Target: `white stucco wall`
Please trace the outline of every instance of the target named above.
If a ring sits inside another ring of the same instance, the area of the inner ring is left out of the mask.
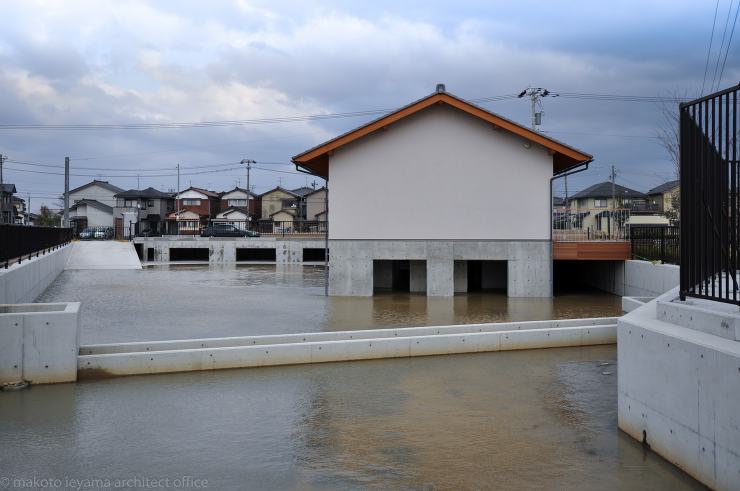
[[[331,189],[329,217],[330,239],[513,239],[548,240],[550,231],[549,179],[552,175],[552,158],[544,147],[534,144],[525,149],[525,140],[460,111],[446,106],[434,106],[339,149],[330,159],[329,176]]]
[[[85,199],[94,200],[112,207],[116,206],[117,202],[116,198],[113,196],[119,191],[113,191],[99,185],[95,184],[77,192],[69,194],[69,198],[70,206],[76,202]]]
[[[102,226],[112,227],[114,223],[112,210],[108,213],[92,206],[86,205],[82,205],[77,207],[77,216],[87,216],[87,227]]]

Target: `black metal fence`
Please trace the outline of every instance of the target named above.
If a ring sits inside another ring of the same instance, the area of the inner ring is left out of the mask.
[[[737,97],[740,86],[736,86],[680,105],[681,225],[681,256],[680,293],[682,300],[687,296],[703,298],[740,305],[740,289],[738,285],[737,272],[740,237],[740,215],[738,153],[736,137],[738,129]]]
[[[21,262],[32,257],[37,257],[70,242],[73,236],[72,228],[41,227],[5,224],[0,224],[0,265],[6,269],[13,262]]]
[[[630,231],[630,235],[632,258],[651,261],[660,261],[664,263],[675,264],[680,264],[680,227],[673,226],[632,225]]]
[[[255,220],[251,221],[241,220],[212,219],[207,221],[193,220],[168,221],[162,232],[155,233],[155,235],[184,235],[199,236],[207,227],[215,225],[220,226],[224,225],[233,227],[235,230],[256,232],[262,235],[277,235],[281,236],[292,235],[316,235],[321,236],[325,235],[327,230],[326,221],[308,220],[279,221],[269,220]],[[137,229],[135,235],[145,234]]]

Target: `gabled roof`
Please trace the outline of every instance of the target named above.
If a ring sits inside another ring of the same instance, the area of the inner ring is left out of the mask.
[[[645,194],[636,190],[622,186],[618,184],[614,184],[614,193],[612,193],[612,185],[611,180],[595,184],[573,195],[568,199],[597,198],[611,198],[613,194],[617,197],[622,198],[646,198]]]
[[[348,132],[299,154],[291,158],[298,168],[302,168],[322,177],[328,177],[328,164],[330,152],[372,133],[381,130],[391,124],[436,104],[444,104],[462,111],[490,123],[496,127],[520,136],[532,142],[546,147],[553,155],[553,172],[558,173],[577,165],[592,160],[592,156],[534,130],[527,128],[499,115],[482,108],[440,89],[432,94]]]
[[[83,199],[79,200],[70,207],[71,210],[77,209],[78,206],[83,204],[91,207],[96,208],[107,213],[113,213],[113,208],[96,200],[87,199]]]
[[[556,206],[563,206],[565,203],[565,199],[562,197],[557,196],[553,196],[553,205]]]
[[[92,186],[97,185],[115,193],[119,193],[124,191],[123,189],[111,184],[108,181],[94,180],[93,181],[73,189],[69,191],[70,195],[72,193],[78,192],[82,190]]]
[[[245,206],[231,206],[217,214],[223,216],[225,216],[224,217],[234,212],[240,212],[248,216],[250,215],[250,214],[247,207]]]
[[[188,188],[183,190],[178,193],[176,193],[175,197],[181,194],[191,190],[198,192],[210,198],[218,198],[220,197],[219,193],[218,193],[204,189],[191,186]]]
[[[296,197],[301,197],[292,191],[284,188],[280,186],[278,186],[265,192],[257,196],[260,197],[260,198],[268,194],[273,192],[278,191],[278,190]]]
[[[291,190],[291,192],[301,197],[305,196],[313,192],[315,188],[307,187],[301,187]]]
[[[674,181],[669,181],[649,190],[647,193],[649,195],[657,194],[661,194],[666,192],[680,185],[680,180],[672,180]]]
[[[13,194],[17,192],[14,184],[4,183],[0,185],[0,191],[5,193],[9,193]]]
[[[280,213],[286,213],[294,217],[295,217],[295,210],[293,209],[288,209],[284,208],[282,209],[277,211],[269,215],[271,217]]]
[[[258,196],[253,192],[249,191],[248,192],[246,188],[235,187],[233,189],[219,193],[219,196],[222,197],[227,194],[229,194],[238,191],[245,193],[247,193],[253,197],[253,198]]]
[[[172,198],[174,194],[160,191],[151,187],[149,187],[143,190],[131,189],[116,194],[114,197],[119,198],[134,198],[157,199],[163,199]]]
[[[326,188],[327,187],[323,186],[322,187],[315,189],[309,193],[304,196],[304,197],[308,197],[309,196],[326,190]]]

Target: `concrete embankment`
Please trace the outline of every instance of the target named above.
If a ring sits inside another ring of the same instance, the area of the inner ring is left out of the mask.
[[[121,242],[109,240],[110,241],[103,241],[75,242],[65,269],[142,269],[141,263],[131,242]]]
[[[81,347],[78,359],[78,376],[82,378],[267,366],[388,358],[499,351],[524,349],[612,344],[616,342],[616,318],[588,319],[444,326],[282,335],[114,344]]]
[[[45,254],[41,253],[36,257],[13,264],[6,269],[0,269],[0,304],[12,304],[31,303],[51,284],[64,269],[72,250],[72,245],[68,244]]]

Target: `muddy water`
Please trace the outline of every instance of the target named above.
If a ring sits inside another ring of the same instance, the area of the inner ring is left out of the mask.
[[[126,270],[64,271],[37,301],[43,302],[66,301],[82,301],[82,323],[81,340],[82,344],[184,338],[362,329],[397,326],[412,326],[620,315],[620,298],[610,294],[594,292],[565,294],[552,299],[513,299],[501,294],[486,293],[461,295],[450,298],[429,298],[420,295],[386,294],[373,297],[324,297],[324,268],[302,266],[281,268],[271,265],[242,265],[220,266],[196,265],[147,266],[144,270]]]
[[[37,387],[17,392],[0,392],[0,477],[21,478],[177,478],[187,476],[208,481],[210,489],[700,489],[697,483],[616,430],[616,348],[609,346],[447,356],[124,378]]]

